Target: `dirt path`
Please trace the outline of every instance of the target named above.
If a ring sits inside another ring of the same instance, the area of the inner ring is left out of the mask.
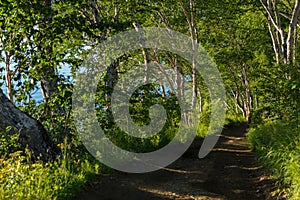
[[[182,157],[171,165],[166,168],[154,172],[143,174],[130,174],[118,172],[114,172],[110,174],[99,175],[96,180],[90,183],[86,187],[75,199],[82,200],[91,200],[95,199],[108,200],[118,200],[122,199],[127,200],[147,200],[151,199],[156,200],[178,199],[190,200],[194,199],[201,200],[221,200],[225,199],[232,200],[248,200],[271,199],[269,193],[272,186],[272,181],[268,180],[264,175],[264,171],[258,165],[253,153],[249,150],[248,145],[245,140],[245,135],[246,125],[238,127],[233,127],[225,129],[218,143],[212,152],[205,159],[198,159],[197,155],[202,141],[196,140]]]

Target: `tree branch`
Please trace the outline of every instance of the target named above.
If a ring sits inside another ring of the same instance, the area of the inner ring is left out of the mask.
[[[267,13],[270,18],[271,21],[275,28],[278,32],[282,32],[281,31],[278,25],[274,19],[274,18],[270,10],[266,4],[263,0],[260,0],[260,1]]]

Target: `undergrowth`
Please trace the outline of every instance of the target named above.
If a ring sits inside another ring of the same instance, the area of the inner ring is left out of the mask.
[[[11,135],[1,134],[0,145],[1,146],[0,171],[0,199],[71,199],[73,196],[75,191],[82,187],[88,179],[90,179],[101,170],[100,165],[89,160],[88,158],[84,159],[80,159],[71,153],[70,149],[66,142],[62,143],[58,145],[61,149],[63,153],[63,158],[53,162],[44,163],[40,161],[32,161],[30,152],[27,148],[15,151],[18,147],[16,134]]]
[[[262,124],[250,129],[249,133],[247,134],[247,138],[250,143],[252,149],[256,152],[259,159],[261,163],[265,168],[269,170],[272,175],[278,180],[278,190],[274,191],[274,195],[280,195],[285,197],[288,199],[300,199],[300,136],[299,125],[296,121],[294,122],[289,121],[289,122],[277,120],[269,120]]]

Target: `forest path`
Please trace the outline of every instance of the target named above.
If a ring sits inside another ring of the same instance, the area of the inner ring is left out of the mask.
[[[259,200],[271,199],[270,194],[273,182],[267,178],[263,169],[258,164],[254,154],[249,148],[245,138],[246,126],[244,124],[238,127],[229,127],[224,130],[217,144],[211,153],[203,159],[197,158],[202,141],[196,139],[186,153],[178,160],[169,166],[158,171],[142,174],[131,174],[119,172],[113,172],[110,174],[102,174],[89,184],[79,193],[75,199],[82,200],[122,200],[169,200],[173,199],[180,200],[191,200],[195,199],[200,200]]]

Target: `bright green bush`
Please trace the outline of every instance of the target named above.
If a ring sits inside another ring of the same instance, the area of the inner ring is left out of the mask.
[[[284,194],[287,198],[292,199],[300,199],[300,138],[299,125],[295,122],[287,122],[276,120],[268,121],[263,124],[251,129],[247,135],[247,138],[252,148],[257,154],[261,162],[283,185],[279,188],[279,192]]]

